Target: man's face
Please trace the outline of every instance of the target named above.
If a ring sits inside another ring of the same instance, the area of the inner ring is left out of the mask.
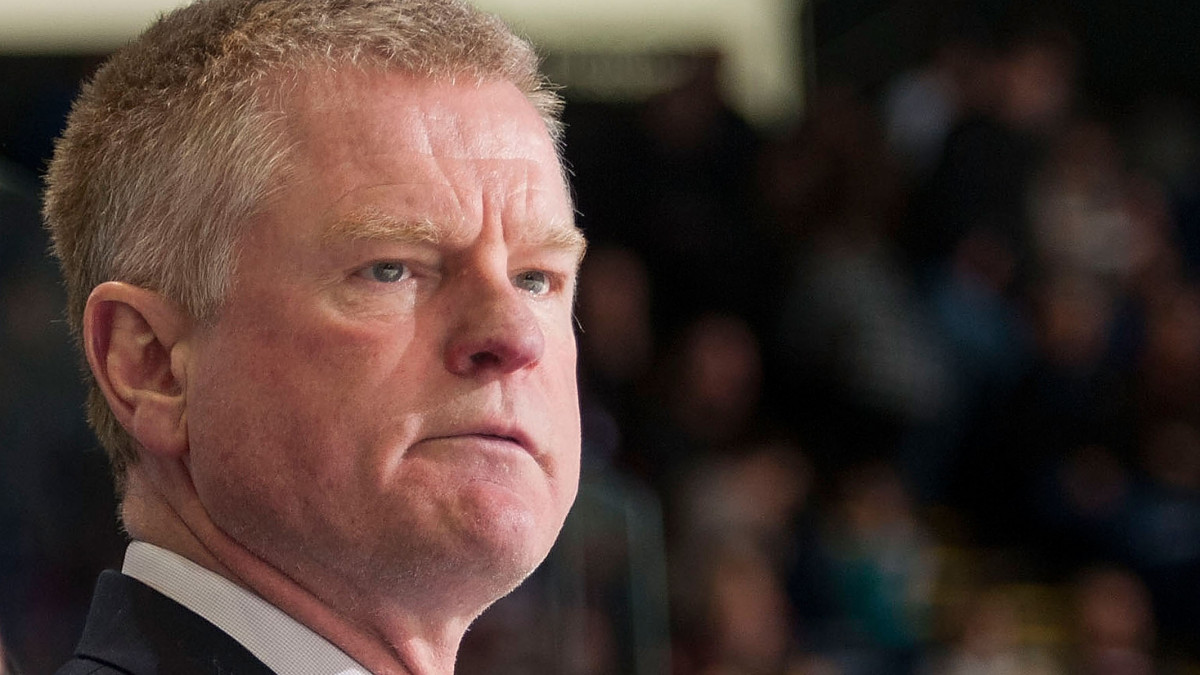
[[[511,587],[545,557],[577,492],[580,446],[571,301],[582,243],[552,142],[533,108],[512,84],[438,85],[396,75],[346,73],[309,83],[292,97],[288,120],[298,159],[284,189],[241,238],[233,289],[215,325],[198,335],[186,387],[190,467],[197,492],[215,524],[267,562],[310,587],[332,580],[372,588],[375,593],[405,592],[433,580]]]

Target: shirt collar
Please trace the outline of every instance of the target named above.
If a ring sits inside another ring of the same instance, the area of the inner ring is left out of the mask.
[[[247,649],[274,672],[289,675],[370,675],[367,670],[330,642],[259,597],[219,575],[175,553],[148,543],[133,541],[127,549],[122,572],[178,602],[215,625]]]

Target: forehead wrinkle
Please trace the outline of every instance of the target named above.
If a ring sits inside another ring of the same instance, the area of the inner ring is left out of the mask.
[[[535,217],[541,210],[538,203],[538,195],[544,191],[539,187],[534,187],[539,183],[534,179],[537,173],[545,168],[537,160],[525,159],[520,162],[526,177],[522,186],[511,190],[505,197],[505,201],[524,196],[524,214],[535,214],[534,218],[521,223],[520,233],[516,239],[519,243],[552,249],[563,250],[574,254],[576,266],[581,263],[586,249],[586,238],[573,219],[552,218],[542,219]]]

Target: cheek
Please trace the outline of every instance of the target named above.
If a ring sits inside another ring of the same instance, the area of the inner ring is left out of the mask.
[[[313,311],[302,315],[260,313],[232,323],[202,356],[205,374],[210,376],[204,392],[220,391],[227,398],[240,401],[248,408],[294,410],[303,415],[325,415],[327,410],[354,411],[354,406],[378,400],[379,390],[386,388],[390,380],[414,370],[420,350],[413,337],[419,333],[415,322],[350,322]]]
[[[265,315],[253,321],[222,327],[221,338],[207,343],[198,355],[197,367],[189,381],[188,403],[189,435],[193,453],[227,474],[240,467],[244,476],[267,473],[320,485],[348,480],[355,456],[367,445],[387,418],[384,411],[402,406],[415,392],[395,385],[396,379],[417,378],[407,354],[414,349],[411,326],[350,326],[331,321],[301,321],[291,317]]]
[[[569,504],[577,488],[580,459],[581,430],[576,375],[576,351],[573,333],[566,338],[558,342],[557,346],[547,351],[547,357],[554,359],[548,375],[543,405],[551,425],[556,447],[556,456],[559,469],[556,473],[560,490]]]

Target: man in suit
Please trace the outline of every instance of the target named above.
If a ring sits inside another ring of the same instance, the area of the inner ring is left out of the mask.
[[[82,91],[49,169],[45,213],[68,287],[69,313],[91,373],[90,419],[113,463],[130,544],[122,571],[102,575],[78,653],[61,673],[451,673],[462,634],[483,609],[516,586],[547,555],[576,493],[580,441],[572,318],[573,288],[583,248],[557,151],[558,101],[537,70],[534,52],[497,21],[455,0],[206,0],[169,14],[109,61]]]

